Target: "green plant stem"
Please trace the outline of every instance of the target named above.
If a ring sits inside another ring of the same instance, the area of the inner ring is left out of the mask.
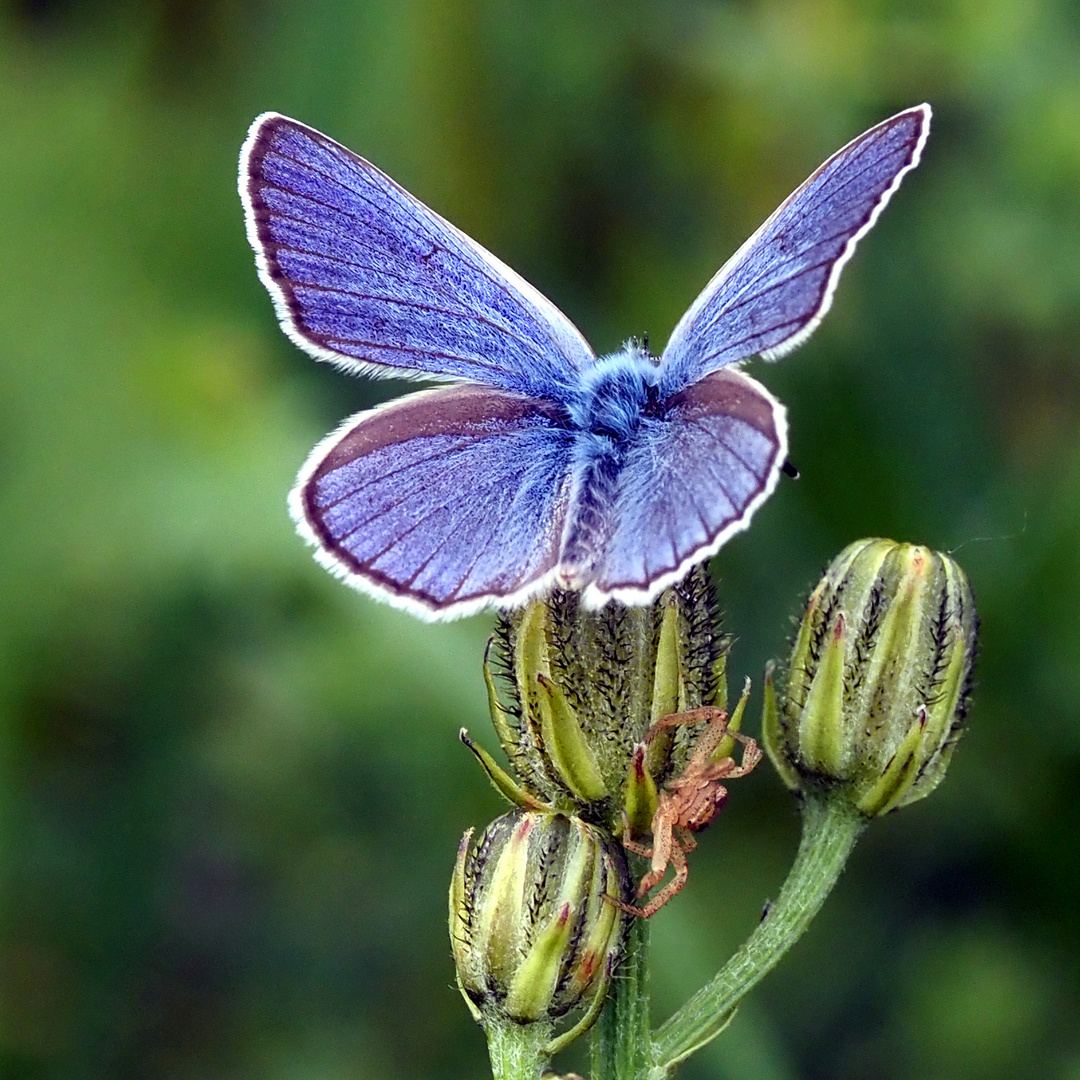
[[[541,1021],[525,1024],[519,1024],[509,1021],[500,1023],[489,1022],[485,1027],[492,1070],[493,1080],[538,1080],[549,1060],[544,1048],[551,1038],[554,1024]]]
[[[720,972],[656,1031],[652,1067],[637,1074],[639,1080],[655,1080],[668,1074],[681,1060],[716,1036],[731,1018],[740,1000],[780,959],[801,936],[835,884],[852,849],[869,820],[844,799],[807,796],[802,803],[802,835],[798,854],[778,897],[753,933]]]
[[[613,976],[604,1007],[593,1031],[592,1041],[591,1080],[631,1080],[647,1066],[651,1049],[648,974],[649,928],[646,920],[635,918],[629,928],[624,956]]]

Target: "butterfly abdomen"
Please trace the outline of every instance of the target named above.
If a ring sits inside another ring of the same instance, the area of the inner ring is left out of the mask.
[[[611,515],[617,491],[617,485],[626,453],[626,443],[605,433],[585,431],[577,433],[572,458],[572,475],[577,478],[571,490],[559,558],[560,582],[565,588],[582,589],[593,580],[609,538]]]

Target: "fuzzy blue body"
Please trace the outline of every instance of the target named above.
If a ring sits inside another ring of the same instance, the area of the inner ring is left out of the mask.
[[[657,387],[659,372],[657,360],[631,340],[619,352],[603,357],[586,372],[581,391],[566,404],[574,430],[571,472],[579,478],[572,492],[562,544],[560,584],[579,589],[591,580],[607,540],[627,454],[638,438],[641,427],[657,420],[663,415]]]
[[[575,426],[583,431],[609,436],[616,440],[626,440],[632,437],[643,417],[659,414],[660,405],[658,385],[660,373],[659,361],[632,340],[622,350],[599,359],[584,375],[580,392],[567,403],[567,410]]]

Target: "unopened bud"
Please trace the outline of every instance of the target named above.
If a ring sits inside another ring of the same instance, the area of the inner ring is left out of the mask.
[[[556,591],[500,618],[491,650],[496,667],[484,665],[493,724],[520,783],[509,776],[470,738],[463,736],[499,790],[519,806],[585,814],[588,819],[619,828],[626,787],[635,767],[656,786],[682,771],[693,750],[695,731],[667,729],[644,746],[645,736],[661,717],[705,706],[725,707],[725,656],[728,640],[720,633],[713,589],[705,567],[698,567],[649,606],[631,608],[614,601],[599,611],[584,609],[576,593]],[[500,668],[510,701],[503,705],[494,676]]]
[[[920,546],[873,538],[852,544],[832,563],[809,598],[789,664],[786,688],[779,706],[768,675],[765,690],[764,743],[775,766],[788,785],[796,790],[839,791],[869,818],[925,797],[942,779],[966,715],[976,643],[977,619],[971,590],[963,571],[951,558]]]
[[[478,1023],[552,1021],[582,1003],[590,1005],[585,1017],[569,1036],[577,1036],[595,1019],[623,947],[626,917],[606,896],[625,900],[632,894],[624,849],[602,831],[575,817],[541,811],[514,810],[495,820],[472,845],[470,831],[462,841],[450,893],[450,933],[460,988]]]

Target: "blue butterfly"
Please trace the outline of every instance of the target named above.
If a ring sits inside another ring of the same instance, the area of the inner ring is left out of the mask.
[[[308,353],[359,374],[454,381],[453,385],[413,394],[352,417],[313,450],[290,497],[291,513],[322,564],[357,588],[432,620],[464,615],[487,606],[512,607],[552,587],[580,590],[586,606],[647,603],[746,526],[776,485],[787,451],[785,408],[737,366],[752,355],[775,359],[807,340],[829,308],[841,270],[922,152],[932,112],[925,103],[879,123],[832,156],[794,192],[715,275],[677,325],[659,359],[635,341],[599,359],[577,329],[552,303],[500,261],[363,159],[311,128],[272,112],[255,119],[241,152],[239,186],[258,269],[287,335]]]

